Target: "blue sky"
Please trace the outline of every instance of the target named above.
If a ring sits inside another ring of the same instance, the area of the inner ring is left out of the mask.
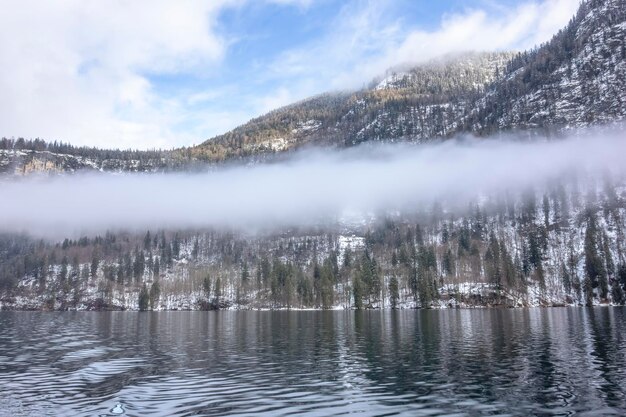
[[[364,0],[221,0],[201,1],[135,0],[40,2],[33,0],[0,0],[0,17],[5,24],[0,37],[0,64],[9,69],[0,74],[0,88],[5,98],[0,104],[0,136],[34,137],[102,147],[163,148],[199,143],[279,106],[325,91],[359,88],[394,65],[424,62],[439,55],[467,50],[524,49],[548,39],[556,30],[565,25],[576,9],[579,0],[413,0],[380,1]]]

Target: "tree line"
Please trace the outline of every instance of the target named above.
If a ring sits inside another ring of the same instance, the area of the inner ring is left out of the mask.
[[[517,193],[496,193],[480,203],[475,202],[462,209],[450,210],[440,203],[401,215],[381,215],[380,220],[352,233],[356,235],[353,244],[345,244],[344,227],[320,227],[251,237],[242,232],[214,230],[196,231],[148,231],[143,235],[110,232],[103,235],[51,242],[13,235],[0,236],[0,298],[6,301],[18,296],[42,300],[56,308],[72,307],[98,299],[98,305],[114,307],[116,296],[141,297],[143,307],[162,308],[166,294],[183,295],[193,301],[193,308],[224,308],[234,305],[244,308],[330,308],[427,307],[435,305],[496,305],[624,303],[626,284],[626,252],[624,246],[626,199],[617,193],[616,181],[606,178],[589,184],[556,182],[540,190],[530,189]]]

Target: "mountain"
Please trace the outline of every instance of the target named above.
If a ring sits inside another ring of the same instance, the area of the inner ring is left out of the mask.
[[[507,66],[506,74],[489,88],[488,92],[477,101],[471,113],[463,118],[462,129],[486,134],[505,129],[524,129],[542,127],[571,128],[623,120],[626,116],[626,9],[626,0],[589,0],[582,3],[577,13],[567,26],[556,34],[551,41],[535,49],[516,56]]]
[[[322,94],[273,111],[197,146],[166,151],[135,152],[123,151],[103,151],[91,148],[56,147],[36,141],[3,141],[0,145],[0,173],[21,174],[40,171],[55,172],[82,170],[149,172],[187,169],[200,163],[216,163],[234,161],[261,161],[304,146],[345,147],[372,141],[398,141],[423,142],[469,133],[482,136],[507,131],[556,131],[623,120],[626,116],[626,17],[626,0],[585,0],[569,23],[548,42],[526,52],[468,53],[448,56],[422,64],[391,69],[360,91]]]
[[[233,230],[164,230],[117,232],[53,242],[14,234],[0,234],[0,309],[169,309],[246,308],[345,308],[477,306],[589,305],[626,303],[626,178],[608,175],[601,178],[574,175],[529,189],[471,197],[466,209],[438,204],[415,208],[416,212],[375,214],[373,220],[248,234]],[[86,168],[105,171],[151,171],[188,169],[196,164],[238,160],[260,160],[311,145],[339,148],[372,141],[428,141],[468,132],[481,136],[506,131],[561,130],[622,120],[626,114],[625,60],[626,0],[587,0],[570,23],[549,42],[525,53],[473,53],[447,57],[418,66],[392,69],[359,92],[325,94],[279,109],[193,148],[149,152],[110,151],[23,140],[0,140],[0,171],[16,174],[44,171],[66,172]]]
[[[473,53],[447,57],[408,69],[391,71],[384,77],[371,83],[367,89],[353,93],[324,94],[277,110],[255,119],[223,135],[211,139],[192,149],[192,154],[198,158],[213,161],[279,152],[310,144],[322,146],[349,146],[368,141],[422,141],[448,137],[465,132],[484,135],[496,132],[528,129],[559,130],[621,120],[626,117],[626,31],[626,0],[590,0],[583,2],[571,22],[548,42],[532,50],[521,53]]]
[[[485,94],[487,86],[498,78],[499,73],[514,56],[510,53],[468,53],[455,56],[449,56],[404,70],[389,70],[386,76],[372,82],[369,88],[353,93],[328,93],[287,106],[255,119],[225,134],[209,140],[193,149],[193,154],[203,159],[214,160],[248,157],[254,155],[279,152],[309,144],[320,146],[349,146],[372,140],[386,141],[398,139],[421,140],[450,135],[452,126],[468,111],[468,107]]]
[[[261,160],[283,152],[306,145],[343,147],[373,140],[424,140],[448,135],[451,128],[468,110],[469,106],[485,94],[487,86],[496,80],[502,70],[513,57],[513,53],[468,53],[460,55],[449,56],[410,68],[389,70],[385,76],[373,81],[368,89],[351,93],[328,93],[287,106],[255,119],[227,133],[193,148],[185,148],[168,151],[110,151],[44,142],[40,140],[0,139],[0,174],[26,175],[33,172],[69,172],[89,170],[139,172],[169,171],[188,168],[196,163],[215,163],[246,159]]]

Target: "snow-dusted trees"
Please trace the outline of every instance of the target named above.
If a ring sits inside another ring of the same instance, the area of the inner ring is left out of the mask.
[[[551,185],[545,190],[527,190],[523,193],[491,196],[456,211],[441,204],[419,209],[414,213],[388,216],[350,232],[359,243],[353,246],[344,244],[348,240],[338,228],[330,228],[252,236],[216,230],[202,231],[159,231],[136,234],[124,233],[48,242],[13,236],[0,236],[0,297],[6,301],[17,295],[51,301],[46,308],[71,308],[88,305],[110,308],[112,300],[135,300],[145,284],[150,308],[160,308],[168,297],[182,297],[205,302],[204,307],[193,304],[187,308],[215,308],[236,304],[241,307],[310,308],[352,307],[364,308],[424,306],[461,303],[491,305],[624,303],[626,286],[626,255],[624,241],[626,196],[614,191],[617,186],[611,183],[603,189],[601,181],[588,183],[571,181]]]
[[[593,294],[587,294],[597,288],[598,296],[602,299],[606,299],[608,292],[608,284],[605,266],[598,247],[598,235],[596,215],[588,210],[586,214],[587,218],[587,224],[585,234],[584,247],[586,280],[589,280],[585,287],[587,300],[593,299]]]

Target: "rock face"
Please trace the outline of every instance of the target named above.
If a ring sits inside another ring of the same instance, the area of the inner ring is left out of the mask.
[[[54,145],[47,144],[32,146],[34,142],[30,141],[19,144],[15,141],[4,139],[2,143],[4,147],[0,146],[0,176],[11,177],[35,174],[46,174],[50,175],[79,172],[156,172],[177,171],[182,169],[191,170],[197,168],[197,161],[183,156],[182,151],[173,152],[151,151],[112,151],[87,148],[72,148],[65,150],[56,149]]]

